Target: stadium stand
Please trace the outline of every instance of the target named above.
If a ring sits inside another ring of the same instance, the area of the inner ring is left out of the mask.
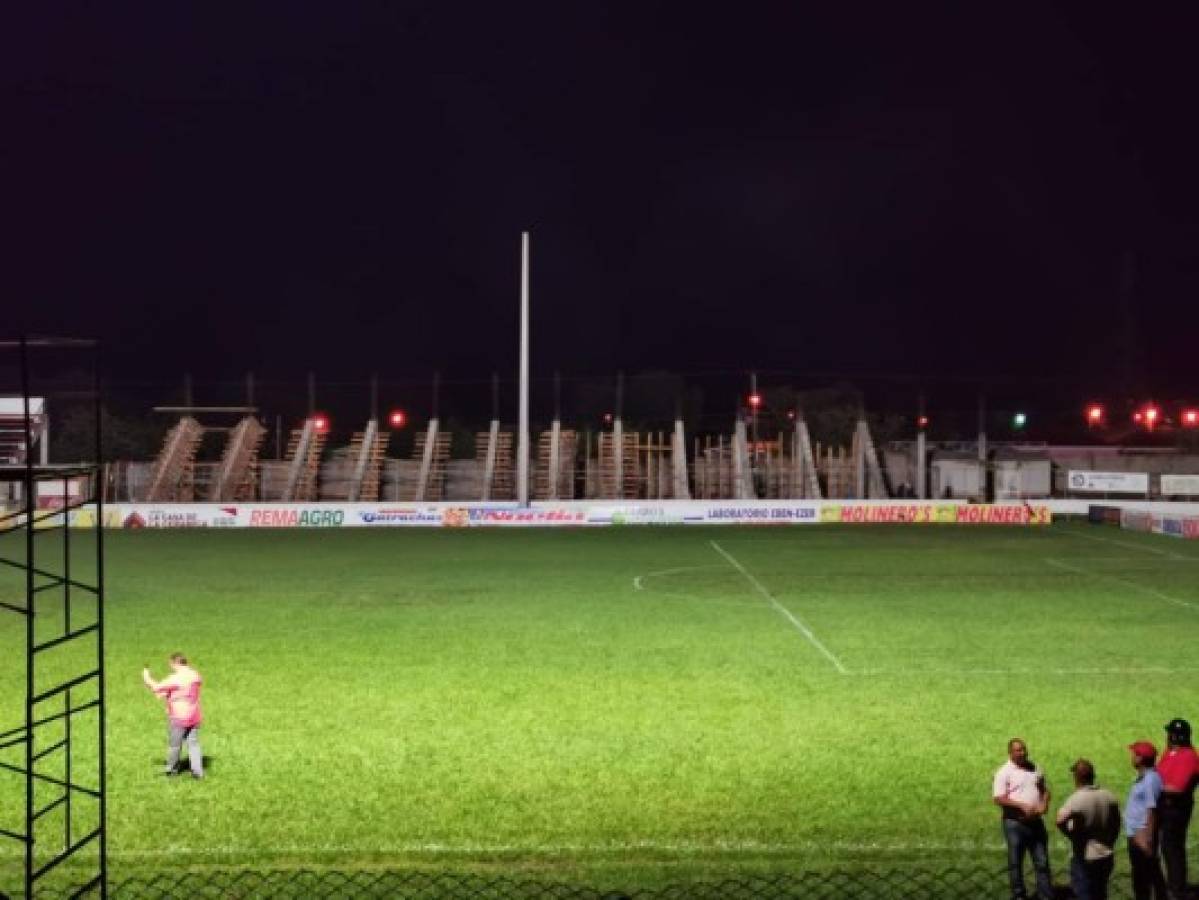
[[[430,419],[427,431],[415,435],[413,458],[420,460],[420,467],[412,496],[403,498],[418,502],[425,501],[438,501],[443,498],[445,491],[445,477],[452,436],[449,432],[440,429],[438,419]]]
[[[555,420],[551,429],[539,435],[534,472],[534,500],[571,499],[575,498],[574,475],[578,444],[576,431],[561,429],[559,422]]]
[[[511,500],[515,498],[514,458],[513,445],[513,432],[501,430],[499,421],[492,419],[489,431],[476,434],[476,460],[483,470],[481,493],[480,500]]]
[[[352,502],[359,501],[373,502],[379,500],[382,468],[392,434],[379,429],[377,420],[372,418],[368,423],[364,431],[354,433],[350,446],[350,457],[354,462],[354,468],[348,492],[348,500]]]
[[[146,496],[147,502],[187,502],[194,499],[195,489],[195,458],[205,431],[195,418],[184,415],[167,433],[161,450],[155,462]]]
[[[254,500],[258,479],[258,468],[259,454],[267,430],[254,416],[245,416],[229,432],[218,468],[209,486],[208,500],[221,502]]]
[[[281,499],[285,501],[311,501],[319,499],[318,489],[320,461],[324,450],[325,434],[318,428],[314,419],[308,418],[301,429],[292,430],[289,440],[287,455],[288,467],[288,477]]]
[[[638,435],[634,432],[624,432],[618,418],[611,432],[604,432],[599,435],[598,448],[599,497],[605,499],[635,499],[639,497],[640,476],[637,451]]]

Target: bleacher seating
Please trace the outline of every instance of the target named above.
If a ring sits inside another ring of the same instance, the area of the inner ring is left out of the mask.
[[[197,420],[189,416],[183,416],[168,432],[164,440],[163,447],[155,463],[146,498],[147,502],[188,502],[194,500],[195,491],[194,474],[195,458],[205,431]]]
[[[212,501],[245,501],[255,499],[255,490],[257,485],[259,452],[266,433],[265,427],[253,416],[245,416],[230,432],[216,474],[209,487],[208,499]]]

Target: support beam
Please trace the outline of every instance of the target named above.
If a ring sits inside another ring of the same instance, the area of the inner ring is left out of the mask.
[[[672,498],[690,500],[689,483],[684,426],[682,418],[676,418],[671,443],[672,465]]]

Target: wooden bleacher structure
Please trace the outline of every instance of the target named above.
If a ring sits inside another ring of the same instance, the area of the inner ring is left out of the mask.
[[[539,436],[533,475],[533,500],[575,499],[575,464],[578,446],[578,434],[573,430],[556,428],[542,432]],[[557,435],[557,447],[553,446],[555,434]]]
[[[266,434],[266,428],[253,416],[246,416],[241,419],[229,434],[216,475],[209,486],[208,500],[220,502],[231,501],[246,501],[255,499],[258,476],[259,453]]]
[[[489,431],[476,433],[476,460],[482,468],[483,487],[480,500],[514,500],[516,496],[514,450],[514,432],[501,430],[498,421],[493,420]]]
[[[288,477],[281,500],[289,502],[306,501],[314,501],[319,499],[319,470],[324,448],[326,435],[322,430],[317,428],[315,420],[310,418],[306,420],[301,428],[292,430],[289,439],[286,459],[288,464]]]
[[[380,493],[382,469],[391,438],[391,432],[379,429],[377,420],[371,419],[363,431],[354,433],[350,446],[350,458],[353,462],[354,467],[347,499],[352,502],[374,502],[380,500]]]
[[[196,419],[190,416],[183,416],[168,432],[154,466],[146,496],[146,502],[187,502],[195,499],[195,458],[204,434],[204,429]]]

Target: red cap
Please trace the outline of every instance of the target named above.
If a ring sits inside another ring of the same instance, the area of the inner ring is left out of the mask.
[[[1154,744],[1148,741],[1138,741],[1129,745],[1129,749],[1139,756],[1152,760],[1156,758],[1157,754],[1157,750]]]

